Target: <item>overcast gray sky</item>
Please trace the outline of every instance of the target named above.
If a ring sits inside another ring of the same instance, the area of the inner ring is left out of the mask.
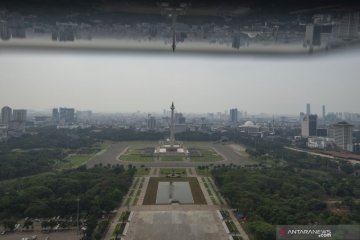
[[[360,86],[360,51],[354,53],[329,55],[325,57],[293,58],[268,58],[254,57],[226,58],[206,56],[146,55],[136,55],[75,53],[71,54],[61,53],[22,53],[0,52],[0,106],[8,105],[14,108],[21,108],[43,110],[61,106],[74,107],[80,110],[92,110],[96,112],[128,112],[139,111],[159,112],[168,107],[173,100],[180,112],[222,112],[233,107],[253,113],[286,114],[297,114],[301,111],[305,111],[305,103],[311,103],[312,112],[320,114],[322,104],[326,105],[327,111],[338,111],[359,112],[360,100],[359,92]]]

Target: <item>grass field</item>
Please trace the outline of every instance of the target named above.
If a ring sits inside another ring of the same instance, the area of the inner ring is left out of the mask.
[[[166,176],[172,174],[173,172],[178,175],[186,176],[186,169],[184,168],[161,168],[160,171],[160,175],[162,176]]]
[[[224,210],[220,210],[220,212],[224,220],[225,219],[226,220],[230,218],[229,212]]]
[[[170,178],[162,177],[153,177],[151,178],[150,178],[143,203],[145,205],[155,205],[156,203],[156,198],[158,186],[159,181],[169,181]],[[201,189],[199,183],[195,177],[190,177],[186,178],[173,178],[174,181],[181,182],[189,182],[194,202],[194,204],[206,204],[206,201]]]
[[[199,156],[191,156],[190,159],[193,162],[210,162],[221,161],[224,159],[212,149],[207,147],[196,147],[198,148],[193,148],[192,151],[195,152],[199,153]]]
[[[121,235],[123,232],[125,228],[126,224],[127,223],[122,222],[124,223],[119,223],[117,224],[113,233],[113,235],[117,235],[117,234]]]
[[[180,156],[162,156],[160,160],[163,161],[183,161],[184,159],[184,157]]]
[[[58,168],[63,169],[75,168],[79,167],[87,162],[99,152],[107,148],[112,144],[108,143],[102,143],[100,144],[95,144],[89,149],[88,149],[87,153],[80,153],[71,155],[65,158],[63,162],[58,165]]]
[[[218,205],[218,203],[214,197],[212,196],[210,196],[211,200],[214,205]]]
[[[150,162],[154,161],[154,156],[151,155],[153,151],[151,153],[151,148],[136,148],[130,147],[126,152],[126,153],[120,156],[119,159],[125,161],[144,162]]]
[[[140,167],[136,169],[135,177],[139,177],[146,176],[150,173],[150,168],[142,167]]]
[[[239,233],[238,229],[237,228],[232,220],[228,220],[230,221],[226,221],[226,224],[230,232],[230,233],[235,234]]]
[[[94,155],[95,154],[76,154],[78,155],[73,155],[66,158],[65,157],[65,161],[60,165],[60,168],[76,168],[84,164],[91,159]]]
[[[126,211],[122,212],[118,220],[120,222],[124,222],[128,221],[128,219],[130,215],[131,212],[129,211]]]
[[[199,169],[201,168],[196,168],[196,171],[198,175],[203,176],[211,176],[211,172],[212,168],[210,167],[206,168],[203,168]]]
[[[132,199],[132,197],[128,197],[126,200],[125,205],[128,206],[129,206]]]

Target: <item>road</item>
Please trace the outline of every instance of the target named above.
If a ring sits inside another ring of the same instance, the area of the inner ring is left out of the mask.
[[[117,142],[115,143],[114,143],[104,151],[97,155],[87,162],[87,167],[92,167],[97,164],[107,165],[108,164],[114,165],[119,164],[122,162],[118,160],[118,156],[123,152],[127,149],[126,148],[130,145],[128,142]]]

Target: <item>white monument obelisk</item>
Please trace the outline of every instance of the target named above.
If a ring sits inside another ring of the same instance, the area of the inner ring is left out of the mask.
[[[174,113],[175,107],[173,101],[172,104],[170,108],[171,110],[171,119],[170,134],[170,142],[171,146],[173,146],[175,141],[174,132]]]

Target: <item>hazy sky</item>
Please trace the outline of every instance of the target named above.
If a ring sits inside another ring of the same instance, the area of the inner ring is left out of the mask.
[[[175,102],[177,110],[181,112],[222,112],[233,107],[253,113],[286,114],[297,114],[301,111],[305,111],[305,103],[311,103],[311,112],[320,113],[322,104],[326,105],[327,111],[339,111],[360,112],[360,74],[360,51],[354,53],[329,55],[321,57],[296,58],[275,58],[247,57],[233,58],[204,56],[150,55],[99,54],[81,53],[22,53],[0,52],[0,107],[8,105],[14,108],[23,108],[41,110],[64,106],[84,110],[92,110],[96,112],[128,112],[139,111],[160,112],[170,106],[171,101]]]

